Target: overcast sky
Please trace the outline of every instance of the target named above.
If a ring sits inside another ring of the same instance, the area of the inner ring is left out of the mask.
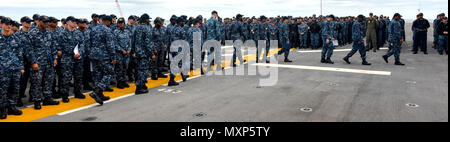
[[[212,10],[217,10],[220,17],[232,17],[239,13],[249,17],[262,15],[271,16],[283,15],[296,16],[310,16],[314,14],[320,15],[320,0],[119,0],[121,8],[125,18],[132,14],[139,16],[144,13],[148,13],[153,18],[159,16],[168,19],[172,14],[193,16],[202,15],[208,19]],[[437,14],[443,12],[448,15],[448,0],[417,0],[323,0],[323,15],[334,14],[338,16],[356,15],[361,14],[368,15],[371,11],[376,15],[387,15],[391,17],[396,12],[401,13],[405,19],[414,19],[419,9],[425,14],[425,18],[434,19]],[[36,13],[62,18],[70,15],[79,18],[90,18],[91,13],[104,14],[115,14],[121,16],[114,0],[0,0],[0,15],[8,16],[16,20],[23,16],[31,16]]]

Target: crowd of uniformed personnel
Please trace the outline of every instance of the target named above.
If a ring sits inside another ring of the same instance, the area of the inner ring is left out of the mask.
[[[390,50],[383,57],[387,63],[390,55],[396,55],[395,65],[404,65],[399,58],[402,43],[405,39],[405,22],[397,12],[392,19],[382,15],[378,17],[370,13],[369,17],[360,16],[335,17],[335,15],[303,17],[280,16],[276,17],[245,17],[239,14],[232,18],[220,18],[217,11],[212,11],[210,19],[205,19],[201,16],[193,17],[172,15],[166,27],[163,19],[157,16],[151,25],[151,18],[148,14],[144,14],[139,17],[133,15],[128,17],[127,21],[114,15],[102,15],[92,14],[91,20],[70,16],[61,20],[51,17],[35,14],[32,19],[26,16],[16,22],[7,17],[1,17],[0,26],[0,70],[1,79],[0,86],[0,119],[6,119],[7,115],[21,115],[22,111],[16,108],[23,106],[22,98],[26,98],[25,91],[29,87],[29,101],[34,103],[34,108],[38,110],[44,105],[58,105],[59,101],[53,100],[61,98],[63,103],[68,103],[71,86],[75,98],[84,99],[83,90],[92,90],[91,97],[100,104],[110,99],[102,93],[112,91],[112,84],[121,89],[130,87],[128,83],[136,82],[136,95],[147,93],[148,89],[146,85],[148,76],[153,80],[170,77],[169,86],[179,85],[174,79],[176,75],[171,73],[167,77],[164,73],[169,71],[170,58],[176,56],[179,52],[168,52],[172,41],[181,40],[189,41],[192,57],[194,38],[194,33],[201,33],[201,43],[210,40],[216,40],[224,45],[226,40],[252,40],[256,43],[261,40],[267,42],[264,56],[269,56],[268,52],[271,40],[277,40],[280,50],[277,55],[284,54],[284,62],[292,62],[289,58],[289,52],[292,47],[317,49],[322,47],[321,63],[334,63],[331,59],[334,47],[353,43],[353,49],[343,60],[350,64],[349,58],[358,51],[361,55],[363,65],[372,65],[366,61],[366,52],[371,49],[375,52],[388,41]],[[445,49],[447,54],[448,35],[447,17],[440,17],[436,30],[438,36],[440,54]],[[213,50],[208,51],[202,50],[202,61],[206,54],[213,54]],[[235,61],[237,57],[235,50],[232,64],[236,66]],[[184,82],[189,75],[181,74]]]

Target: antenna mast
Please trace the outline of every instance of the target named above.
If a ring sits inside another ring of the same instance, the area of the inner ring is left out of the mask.
[[[116,0],[115,1],[117,5],[117,7],[119,11],[121,17],[123,17],[123,14],[121,8],[119,4],[119,2],[120,1]]]

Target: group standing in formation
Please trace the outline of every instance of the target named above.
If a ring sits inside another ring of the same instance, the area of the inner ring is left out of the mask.
[[[270,44],[277,44],[280,49],[278,55],[284,54],[284,62],[292,62],[289,58],[289,53],[292,47],[317,49],[322,47],[321,62],[331,64],[335,63],[331,60],[335,46],[342,46],[353,43],[353,48],[343,60],[350,65],[350,58],[359,50],[363,65],[371,65],[366,59],[366,52],[371,50],[376,51],[388,42],[390,50],[382,58],[387,62],[391,55],[395,56],[395,65],[404,65],[400,60],[401,45],[405,40],[405,22],[397,12],[392,19],[382,15],[378,17],[370,13],[368,18],[362,15],[356,17],[337,17],[333,15],[304,17],[280,16],[276,17],[245,17],[239,14],[232,18],[220,18],[217,11],[212,11],[210,19],[205,19],[200,15],[196,17],[180,16],[173,15],[170,19],[170,23],[165,27],[165,19],[158,17],[151,23],[151,18],[148,14],[144,14],[139,17],[134,15],[128,17],[127,21],[114,15],[91,15],[92,21],[71,16],[60,20],[53,17],[35,14],[32,19],[26,16],[20,19],[20,23],[2,16],[0,22],[0,86],[0,119],[6,119],[8,115],[21,115],[22,111],[16,108],[23,106],[22,98],[26,97],[25,93],[29,83],[29,101],[34,103],[34,109],[39,110],[42,106],[58,105],[59,101],[53,100],[61,98],[63,103],[68,103],[71,86],[75,99],[85,99],[82,91],[91,90],[90,96],[100,104],[110,99],[102,92],[111,92],[113,84],[120,89],[129,88],[128,83],[136,82],[136,95],[148,93],[147,84],[149,76],[153,81],[162,78],[170,78],[168,86],[176,86],[175,74],[164,75],[170,70],[169,65],[172,58],[182,51],[175,52],[169,51],[172,41],[183,40],[189,42],[192,61],[195,34],[200,34],[201,44],[209,40],[215,40],[224,45],[227,40],[255,41],[256,45],[261,40],[266,43],[266,49],[263,56],[268,56]],[[445,15],[440,14],[434,23],[435,44],[440,54],[448,53],[448,21]],[[413,52],[417,53],[419,47],[426,55],[426,31],[430,26],[427,21],[423,18],[423,14],[419,14],[412,27],[415,42]],[[214,50],[201,50],[202,60],[208,55],[214,54]],[[236,67],[236,58],[243,60],[238,55],[235,48],[232,63]],[[186,73],[181,75],[184,82],[189,77]],[[278,41],[278,43],[273,43],[269,41]]]

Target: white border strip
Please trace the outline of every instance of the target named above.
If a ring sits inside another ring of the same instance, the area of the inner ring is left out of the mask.
[[[365,70],[353,69],[339,68],[325,67],[311,66],[295,65],[291,65],[273,64],[268,64],[256,63],[258,64],[253,64],[251,65],[258,66],[274,67],[281,68],[285,68],[300,69],[311,70],[330,71],[336,72],[355,73],[364,74],[381,75],[390,76],[391,74],[391,72],[385,71],[379,71]]]
[[[323,51],[321,50],[310,50],[306,51],[297,51],[300,53],[320,53]],[[333,50],[333,52],[339,52],[350,51],[353,49],[337,49]],[[380,50],[386,50],[389,48],[380,48]]]

